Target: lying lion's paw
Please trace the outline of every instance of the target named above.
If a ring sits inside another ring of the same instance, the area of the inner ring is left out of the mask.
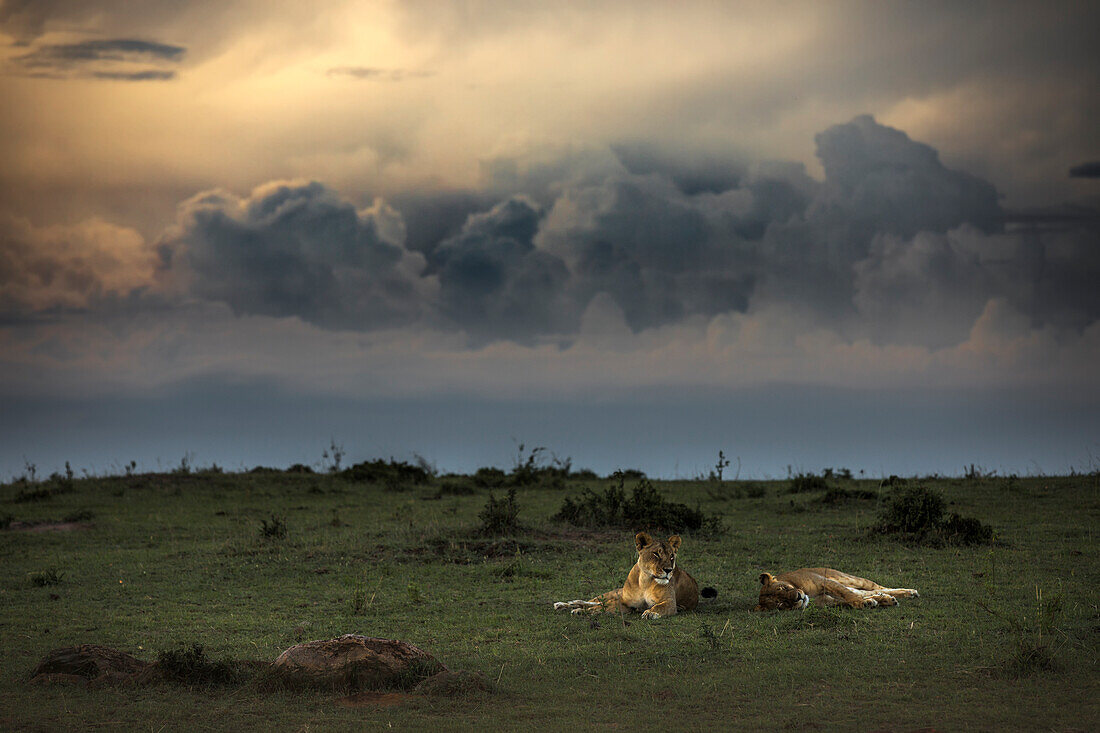
[[[882,606],[895,606],[900,604],[897,599],[889,595],[885,595],[875,600]]]
[[[865,598],[863,602],[865,608],[874,608],[878,606],[878,602],[873,598]]]
[[[660,614],[652,609],[646,609],[641,616],[644,619],[656,619],[660,618]]]

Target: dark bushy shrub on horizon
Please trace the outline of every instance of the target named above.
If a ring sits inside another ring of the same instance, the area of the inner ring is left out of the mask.
[[[614,527],[633,531],[648,530],[661,530],[669,532],[698,532],[704,534],[717,535],[724,532],[724,528],[718,516],[709,516],[682,503],[669,502],[647,479],[642,479],[633,489],[629,498],[625,493],[625,475],[620,472],[614,475],[618,480],[616,485],[609,487],[601,494],[586,487],[576,499],[567,497],[553,519],[581,527],[594,528]]]

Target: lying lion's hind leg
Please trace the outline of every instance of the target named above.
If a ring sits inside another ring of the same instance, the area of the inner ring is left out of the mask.
[[[621,600],[622,588],[610,591],[590,600],[577,600],[553,603],[555,610],[569,609],[573,614],[584,613],[617,612],[622,608]]]
[[[878,593],[890,596],[896,599],[901,598],[910,598],[919,597],[919,593],[916,589],[894,588],[883,588],[877,591]]]

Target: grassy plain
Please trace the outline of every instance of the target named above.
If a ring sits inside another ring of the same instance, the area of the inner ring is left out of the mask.
[[[549,519],[583,485],[602,490],[607,480],[566,481],[564,487],[522,488],[517,495],[524,530],[511,538],[485,539],[474,533],[489,492],[439,495],[440,480],[398,491],[325,474],[185,472],[73,480],[67,491],[26,502],[28,485],[0,486],[0,514],[25,522],[81,517],[88,528],[66,531],[0,530],[0,625],[5,659],[0,669],[0,729],[275,730],[527,728],[654,728],[666,723],[676,729],[1093,730],[1100,728],[1100,564],[1097,560],[1100,499],[1097,476],[925,480],[962,513],[993,525],[997,542],[978,546],[920,546],[869,534],[885,492],[876,481],[832,481],[881,495],[831,506],[818,502],[822,492],[787,494],[789,482],[654,482],[666,497],[721,516],[728,530],[718,537],[686,536],[678,561],[720,597],[698,611],[650,623],[635,617],[579,617],[552,611],[551,602],[590,596],[619,585],[634,560],[630,531],[579,530]],[[292,643],[346,633],[403,639],[426,649],[453,668],[477,671],[496,682],[496,691],[454,698],[417,696],[385,709],[339,707],[330,693],[263,690],[252,684],[187,688],[168,684],[98,689],[28,686],[29,672],[49,649],[80,643],[105,644],[154,660],[158,652],[199,642],[212,658],[271,660]],[[759,573],[828,565],[923,594],[894,608],[863,611],[812,607],[805,612],[753,613]],[[260,528],[275,517],[285,520],[286,537],[264,537]]]

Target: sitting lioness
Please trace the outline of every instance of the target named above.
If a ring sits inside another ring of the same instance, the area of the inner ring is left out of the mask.
[[[640,532],[634,537],[638,558],[622,588],[607,592],[588,601],[580,600],[553,603],[555,610],[570,609],[572,613],[614,612],[636,610],[642,610],[642,618],[653,619],[695,609],[699,602],[700,593],[695,579],[676,564],[676,552],[681,544],[681,538],[675,534],[666,541],[655,541],[646,532]],[[714,588],[704,588],[703,597],[710,598],[718,595]]]
[[[804,568],[782,574],[776,577],[764,572],[760,577],[761,587],[758,604],[754,611],[798,609],[805,609],[814,598],[825,605],[845,605],[855,608],[868,608],[898,605],[898,598],[919,596],[917,589],[887,588],[872,581],[829,568]]]

